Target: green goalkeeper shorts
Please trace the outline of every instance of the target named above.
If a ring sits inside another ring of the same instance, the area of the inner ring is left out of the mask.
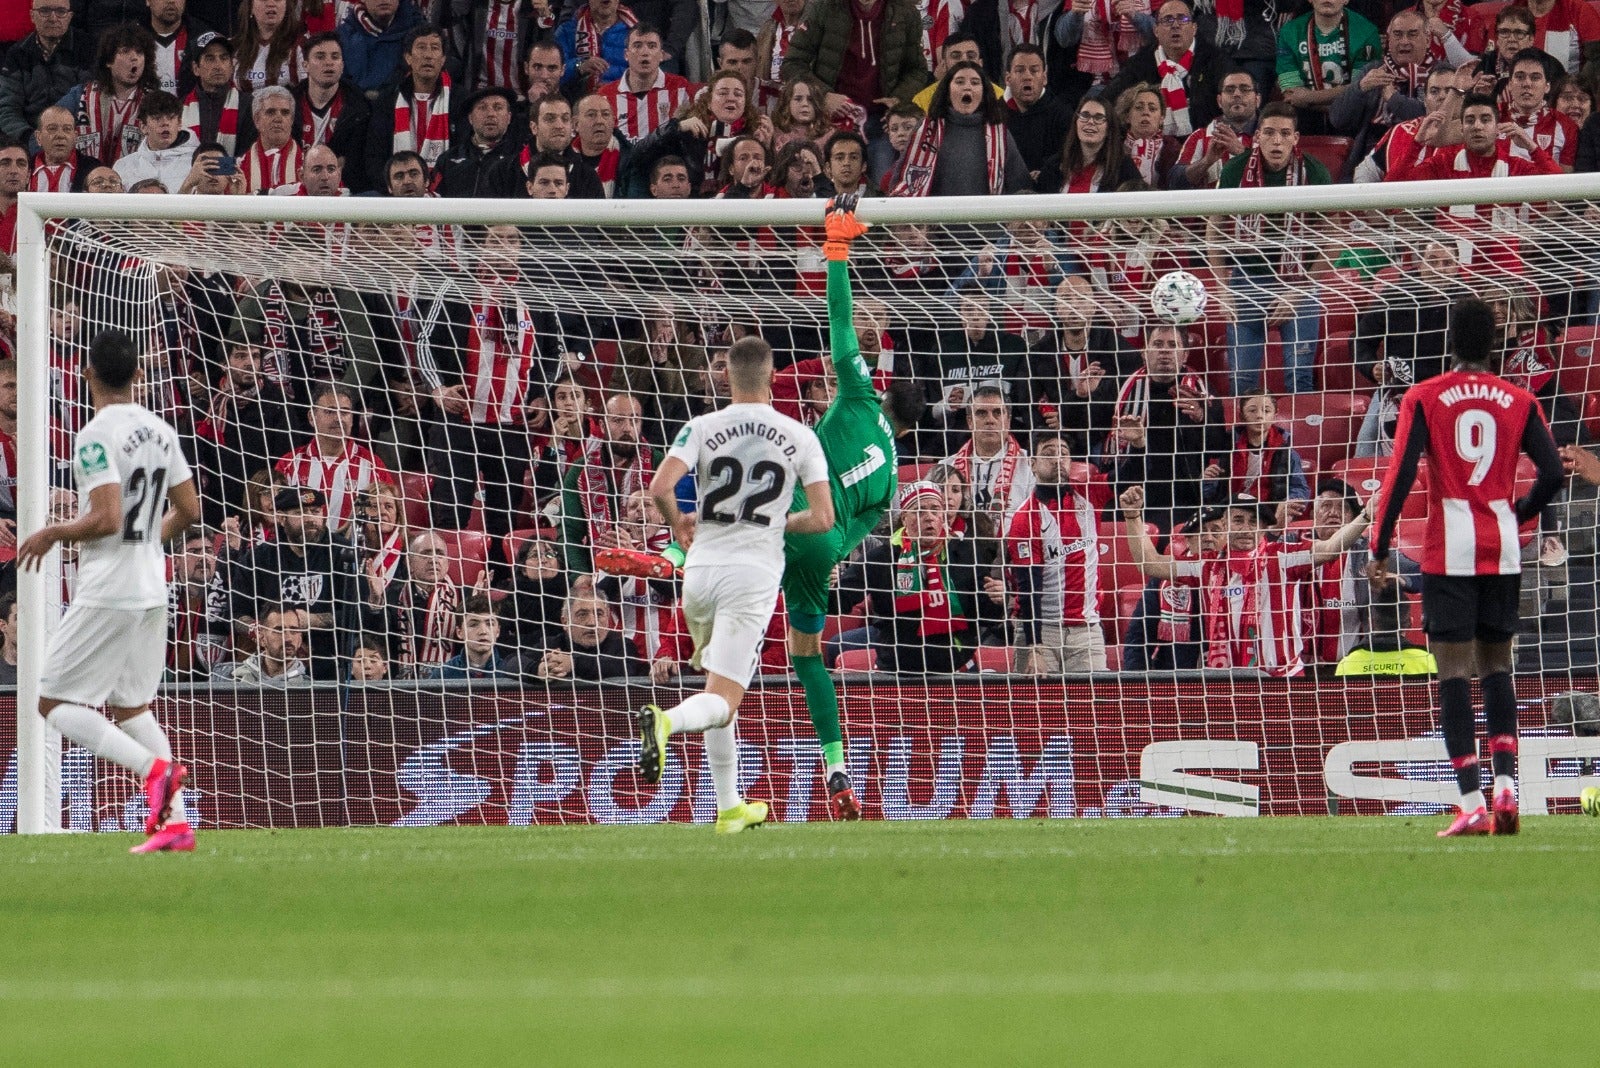
[[[826,532],[811,534],[794,534],[785,536],[785,569],[782,586],[787,614],[794,629],[807,633],[821,633],[829,605],[832,569],[848,554],[847,533],[842,527],[836,526]]]

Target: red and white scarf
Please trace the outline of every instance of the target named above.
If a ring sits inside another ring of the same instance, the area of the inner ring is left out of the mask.
[[[400,530],[396,527],[373,552],[369,568],[371,572],[375,572],[377,576],[386,580],[393,580],[405,555],[405,546]]]
[[[1305,222],[1299,213],[1288,213],[1282,216],[1281,229],[1287,243],[1280,260],[1279,278],[1297,277],[1303,275],[1305,258],[1293,240],[1307,232]],[[1242,214],[1235,217],[1235,238],[1243,242],[1258,243],[1265,229],[1265,214]],[[1260,145],[1252,147],[1238,188],[1264,188],[1265,168]],[[1306,168],[1303,153],[1296,147],[1284,171],[1284,187],[1291,187],[1306,184]]]
[[[456,643],[460,596],[456,585],[446,576],[433,586],[425,598],[418,599],[411,582],[407,581],[402,589],[400,618],[403,642],[401,660],[404,665],[429,666],[441,664],[452,655],[451,650]],[[415,633],[414,612],[420,608],[422,612],[422,633]]]
[[[1263,479],[1270,475],[1280,453],[1289,448],[1289,439],[1280,427],[1274,425],[1269,427],[1263,442],[1258,446],[1250,441],[1248,431],[1242,428],[1236,433],[1230,466],[1230,496],[1249,495],[1261,500],[1277,499],[1278,494],[1271,492],[1272,487],[1263,488]]]
[[[1157,186],[1157,166],[1164,148],[1164,138],[1160,136],[1137,138],[1129,135],[1125,141],[1125,150],[1128,158],[1135,165],[1144,181],[1153,187]]]
[[[1395,62],[1386,52],[1383,57],[1383,67],[1395,80],[1396,86],[1405,96],[1416,99],[1421,97],[1426,80],[1436,62],[1431,51],[1421,63],[1406,64],[1402,65]],[[1379,108],[1380,114],[1387,114],[1387,108]]]
[[[240,96],[237,87],[230,87],[221,110],[215,138],[228,154],[233,154],[237,144],[240,108]],[[198,144],[208,140],[202,135],[198,86],[185,97],[183,105],[182,124]]]
[[[408,97],[404,91],[397,93],[394,111],[394,128],[390,152],[416,151],[432,168],[448,147],[450,139],[450,78],[448,72],[443,72],[434,91],[420,106],[414,96]]]
[[[1136,418],[1147,425],[1152,385],[1147,369],[1141,368],[1130,375],[1119,391],[1115,404],[1113,416],[1113,426],[1124,417]],[[1175,396],[1178,388],[1204,399],[1208,399],[1210,395],[1202,378],[1183,368],[1173,386],[1165,388]],[[1106,446],[1107,453],[1114,455],[1124,448],[1119,436],[1114,432],[1109,436]]]
[[[1013,436],[1008,435],[1006,443],[999,460],[999,468],[988,481],[991,507],[1002,514],[1010,511],[1012,492],[1018,467],[1024,460],[1024,452]],[[970,439],[954,456],[951,461],[952,465],[971,486],[973,479],[973,445]],[[975,494],[980,487],[972,486]]]
[[[600,180],[606,197],[612,198],[620,162],[621,146],[615,132],[592,165]],[[579,139],[575,137],[572,146],[582,155],[583,149]]]
[[[1461,0],[1446,0],[1434,16],[1459,40],[1463,39],[1470,24]],[[1446,49],[1444,40],[1430,35],[1429,48],[1430,62],[1435,63],[1446,58]],[[1426,18],[1425,4],[1419,11]]]
[[[329,144],[337,128],[337,123],[345,102],[345,92],[342,87],[337,89],[324,111],[320,115],[312,105],[308,91],[301,99],[299,111],[300,127],[300,143],[307,148],[319,144]]]
[[[1216,23],[1214,43],[1229,54],[1235,53],[1245,40],[1246,30],[1244,19],[1244,0],[1196,0],[1194,7],[1197,13],[1214,14]],[[1278,27],[1275,22],[1273,26],[1275,33]]]
[[[1006,0],[1005,9],[1002,14],[1002,54],[1008,58],[1015,47],[1022,44],[1034,43],[1034,31],[1038,16],[1038,6],[1036,0]]]
[[[62,164],[52,165],[45,163],[42,152],[33,157],[29,186],[29,192],[56,192],[61,193],[72,192],[80,161],[80,155],[75,149],[70,158]]]
[[[775,7],[770,20],[775,24],[773,35],[771,59],[766,79],[773,84],[782,84],[781,69],[783,59],[796,31],[805,26],[803,12],[800,20],[794,23],[788,23],[781,7]]]
[[[916,619],[920,637],[941,636],[968,629],[969,621],[958,616],[955,605],[951,603],[955,594],[945,595],[948,587],[943,570],[947,561],[946,542],[925,548],[913,544],[902,529],[892,536],[891,545],[895,553],[893,589],[895,614],[903,618]]]
[[[574,45],[577,64],[581,67],[585,61],[591,58],[603,58],[603,34],[595,24],[590,7],[586,4],[578,11],[575,21]],[[637,24],[637,17],[628,7],[619,4],[616,10],[617,21],[630,28]],[[604,77],[590,74],[585,76],[586,92],[593,93],[600,89]]]
[[[1324,70],[1320,57],[1320,51],[1317,40],[1318,26],[1314,16],[1307,21],[1306,34],[1307,48],[1302,66],[1309,72],[1313,89],[1321,90],[1327,87]],[[1349,17],[1347,10],[1341,17],[1339,32],[1345,43],[1345,57],[1347,63],[1354,61],[1350,46]]]
[[[278,149],[266,150],[258,140],[239,162],[239,173],[244,176],[246,192],[253,193],[267,191],[298,180],[304,161],[304,149],[292,139]]]
[[[1084,20],[1078,53],[1077,68],[1084,73],[1094,75],[1097,84],[1107,81],[1142,44],[1138,28],[1129,17],[1115,15],[1112,0],[1093,0],[1090,10]]]
[[[582,464],[577,477],[576,488],[584,509],[592,542],[611,531],[621,519],[625,503],[632,494],[648,487],[654,472],[650,450],[641,444],[633,460],[624,467],[613,463],[602,440],[593,438],[585,443]]]
[[[111,166],[124,155],[136,150],[143,138],[137,124],[137,115],[143,95],[143,89],[137,89],[125,100],[119,100],[113,95],[104,92],[97,80],[92,79],[84,85],[76,118],[77,136],[76,146],[79,152],[98,158],[104,165]]]
[[[1175,59],[1169,58],[1159,46],[1155,51],[1156,68],[1159,79],[1159,87],[1166,109],[1163,125],[1164,132],[1179,136],[1186,136],[1192,130],[1189,114],[1189,103],[1186,79],[1192,68],[1194,49],[1192,45],[1190,49]]]
[[[891,195],[920,197],[930,195],[938,153],[945,133],[943,120],[925,118],[920,125],[901,163],[899,181],[894,187]],[[1006,126],[998,123],[986,123],[984,127],[985,157],[988,191],[992,196],[1004,192],[1006,165]]]
[[[1068,175],[1061,192],[1068,193],[1094,193],[1100,190],[1104,174],[1104,168],[1098,161]],[[1087,228],[1088,224],[1081,221],[1073,224],[1072,228],[1075,233]]]

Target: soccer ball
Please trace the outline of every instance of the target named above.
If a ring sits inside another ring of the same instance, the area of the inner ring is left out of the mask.
[[[1592,816],[1600,816],[1600,788],[1588,787],[1582,790],[1580,795],[1582,811],[1586,814]]]
[[[1153,313],[1159,320],[1178,325],[1192,323],[1203,316],[1207,302],[1207,292],[1204,284],[1197,276],[1185,271],[1175,271],[1164,275],[1156,283],[1151,292],[1150,300]]]

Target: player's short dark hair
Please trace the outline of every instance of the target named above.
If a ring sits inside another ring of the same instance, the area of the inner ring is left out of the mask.
[[[1496,98],[1490,94],[1476,93],[1468,93],[1462,101],[1462,114],[1472,107],[1487,107],[1498,112],[1498,104]]]
[[[111,329],[99,333],[90,344],[87,361],[99,382],[112,389],[122,389],[130,385],[139,367],[139,358],[137,350],[131,337],[122,331]]]
[[[926,408],[925,392],[919,383],[908,378],[897,378],[889,383],[884,392],[882,407],[893,425],[899,429],[913,429],[920,423]]]
[[[155,118],[181,117],[183,108],[177,97],[162,90],[157,89],[145,92],[139,107],[137,117],[140,122]]]
[[[1268,104],[1260,109],[1258,116],[1258,125],[1270,118],[1286,118],[1292,121],[1297,131],[1299,125],[1298,116],[1295,109],[1291,104],[1280,100]]]
[[[765,339],[755,335],[748,335],[737,340],[728,348],[729,374],[730,384],[743,389],[756,389],[767,383],[770,378],[773,364],[773,348]]]
[[[1487,365],[1498,333],[1493,310],[1487,302],[1474,297],[1468,297],[1457,302],[1452,308],[1450,326],[1450,343],[1452,352],[1459,362]]]

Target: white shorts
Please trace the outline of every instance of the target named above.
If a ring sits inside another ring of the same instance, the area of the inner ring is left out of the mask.
[[[152,702],[164,671],[167,636],[167,606],[148,609],[117,609],[73,604],[68,607],[50,643],[40,684],[40,697],[97,708],[105,705],[121,708],[139,708]]]
[[[1040,643],[1033,647],[1035,655],[1034,671],[1041,674],[1084,673],[1107,670],[1107,652],[1102,629],[1098,624],[1066,626],[1060,623],[1046,623],[1041,626]]]
[[[759,662],[762,641],[776,608],[781,574],[752,565],[698,565],[685,568],[683,603],[685,618],[696,650],[692,665],[717,674],[748,688]]]

